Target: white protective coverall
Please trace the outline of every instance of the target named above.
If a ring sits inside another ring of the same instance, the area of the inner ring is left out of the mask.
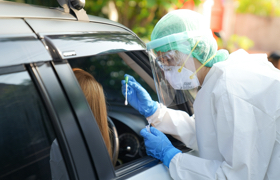
[[[199,150],[199,157],[194,156],[184,153],[180,153],[174,156],[170,163],[169,169],[172,179],[204,180],[208,179],[249,180],[280,180],[280,71],[275,68],[267,59],[266,54],[259,54],[251,55],[243,50],[238,50],[230,55],[228,60],[214,64],[205,78],[201,88],[197,95],[194,105],[195,119],[183,111],[169,109],[160,105],[156,112],[151,116],[146,119],[155,127],[165,133],[170,134],[193,149]]]

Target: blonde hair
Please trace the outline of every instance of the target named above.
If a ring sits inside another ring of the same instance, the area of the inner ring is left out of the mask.
[[[78,68],[74,68],[73,70],[76,77],[78,81],[92,111],[94,115],[100,130],[111,159],[112,159],[112,152],[110,139],[109,132],[110,134],[107,119],[107,111],[105,98],[103,88],[101,84],[97,82],[93,76],[87,72],[83,70]]]

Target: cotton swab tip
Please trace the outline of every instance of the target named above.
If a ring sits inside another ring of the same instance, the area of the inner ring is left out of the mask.
[[[128,81],[128,76],[126,76],[125,78],[125,82],[127,85]]]
[[[127,105],[128,105],[128,103],[126,99],[124,104]]]

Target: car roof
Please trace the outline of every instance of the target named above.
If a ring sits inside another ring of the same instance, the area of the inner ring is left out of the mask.
[[[68,13],[65,13],[62,8],[56,7],[58,8],[51,8],[33,5],[21,3],[2,1],[0,0],[0,18],[26,18],[47,19],[51,19],[68,20],[77,21],[76,17]],[[93,22],[107,24],[120,27],[130,32],[131,33],[133,33],[130,29],[116,22],[112,21],[108,19],[90,15],[88,15],[90,23],[91,22]]]
[[[126,27],[116,22],[104,18],[93,16],[88,16],[90,21],[79,21],[72,14],[66,13],[60,8],[49,8],[27,4],[3,1],[0,0],[0,26],[4,28],[0,28],[0,53],[2,57],[0,61],[0,67],[36,62],[41,62],[53,60],[50,55],[45,46],[53,44],[56,49],[63,54],[64,50],[74,50],[76,53],[76,57],[92,55],[104,52],[110,52],[118,50],[126,51],[145,50],[145,45],[138,36]],[[78,39],[74,42],[75,38],[66,38],[69,36],[75,36],[78,35]],[[92,40],[92,43],[88,43],[80,39]],[[107,42],[102,46],[98,45],[105,40]],[[92,37],[93,34],[99,37]],[[92,46],[97,43],[98,46]],[[55,34],[56,38],[52,38]],[[67,43],[71,40],[71,44]],[[80,42],[84,42],[82,46]],[[71,47],[73,49],[66,49]],[[96,52],[91,49],[92,47]],[[85,36],[82,38],[79,36]]]

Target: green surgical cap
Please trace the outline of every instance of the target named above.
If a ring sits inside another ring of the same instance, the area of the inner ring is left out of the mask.
[[[183,32],[198,31],[205,31],[209,30],[203,16],[197,12],[185,9],[181,9],[179,10],[175,10],[170,12],[160,19],[153,30],[151,37],[151,41],[161,38],[174,34]],[[208,33],[200,38],[190,38],[186,40],[178,42],[173,42],[169,44],[163,45],[154,49],[157,53],[158,51],[165,52],[172,50],[176,50],[186,54],[189,54],[196,43],[199,40],[198,44],[192,53],[192,56],[199,60],[202,64],[214,55],[216,56],[206,64],[207,67],[212,67],[215,63],[226,60],[228,58],[229,54],[227,50],[221,50],[217,51],[217,43],[212,34]]]

